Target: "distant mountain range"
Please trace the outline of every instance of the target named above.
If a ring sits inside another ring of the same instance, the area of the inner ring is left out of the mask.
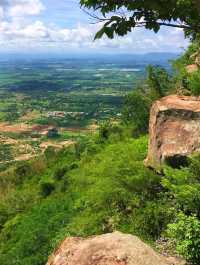
[[[94,53],[88,54],[57,54],[53,53],[29,54],[22,53],[20,54],[18,53],[0,54],[0,61],[19,60],[35,60],[42,59],[46,60],[51,59],[95,59],[100,59],[108,61],[112,60],[119,61],[129,61],[134,59],[134,61],[164,61],[168,61],[168,60],[177,58],[180,54],[176,53],[164,53],[166,52],[160,53],[161,52],[158,53],[154,52],[156,53],[136,54],[127,54],[129,53],[123,54],[99,54],[101,53],[93,54]]]

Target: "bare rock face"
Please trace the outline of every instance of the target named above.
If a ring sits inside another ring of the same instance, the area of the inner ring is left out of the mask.
[[[188,74],[191,74],[198,71],[199,68],[197,64],[193,64],[186,66],[186,70]]]
[[[150,118],[149,131],[150,135],[149,144],[148,156],[145,162],[146,165],[153,168],[159,170],[164,163],[165,163],[173,167],[178,167],[185,164],[187,160],[186,157],[191,154],[200,152],[200,98],[196,97],[182,96],[174,95],[170,95],[159,100],[154,103],[151,109]]]
[[[45,265],[184,265],[181,261],[173,258],[169,259],[158,254],[151,248],[144,243],[136,237],[131,235],[126,235],[119,232],[114,232],[116,233],[107,234],[86,239],[78,238],[68,238],[62,242],[60,246],[49,259],[48,263]]]

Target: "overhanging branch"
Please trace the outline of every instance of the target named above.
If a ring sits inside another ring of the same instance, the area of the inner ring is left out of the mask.
[[[197,27],[193,27],[185,24],[175,23],[170,23],[164,22],[157,20],[159,21],[155,21],[156,24],[160,26],[163,26],[177,28],[188,30],[200,31],[200,25]],[[83,11],[93,19],[96,20],[96,21],[91,24],[96,24],[102,22],[107,22],[111,21],[111,18],[108,18],[100,17],[94,13],[91,13],[84,9],[82,9]],[[144,27],[149,24],[152,24],[152,21],[145,21],[139,22],[141,21],[135,21],[135,25],[133,25],[133,29],[135,27]],[[126,17],[121,17],[121,19],[124,19],[128,21],[128,18]]]
[[[160,22],[155,22],[160,26],[164,26],[178,28],[190,30],[194,29],[193,28],[187,25],[183,24],[168,23]],[[148,21],[145,21],[143,22],[136,22],[136,27],[145,27],[146,24],[147,26],[147,24],[152,22]]]

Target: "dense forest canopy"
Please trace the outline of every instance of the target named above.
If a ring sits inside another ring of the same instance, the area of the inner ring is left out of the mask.
[[[194,40],[200,31],[200,5],[198,0],[142,0],[105,0],[81,0],[80,2],[82,7],[95,12],[89,14],[98,21],[104,22],[102,29],[96,34],[96,38],[101,38],[105,33],[109,38],[113,38],[115,33],[120,36],[124,36],[134,28],[137,27],[142,27],[158,32],[161,26],[165,26],[183,28],[187,36],[191,36]],[[104,17],[98,17],[100,12]]]

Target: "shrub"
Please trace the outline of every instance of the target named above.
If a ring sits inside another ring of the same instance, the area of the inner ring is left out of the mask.
[[[0,232],[1,230],[3,227],[3,226],[7,220],[9,216],[7,207],[5,205],[1,204],[0,205]]]
[[[200,156],[199,154],[195,154],[197,155],[194,155],[189,158],[190,166],[189,168],[191,173],[199,183],[200,179]]]
[[[148,131],[149,115],[150,108],[151,102],[146,98],[140,92],[136,91],[127,96],[125,100],[124,107],[122,113],[122,118],[125,124],[134,126],[135,132],[138,135],[142,133],[146,133]]]
[[[28,162],[24,162],[22,163],[18,166],[16,167],[15,172],[15,176],[16,184],[22,184],[26,177],[30,176],[30,175],[32,172],[30,165],[29,166]]]
[[[0,149],[0,161],[9,161],[14,159],[12,151],[12,146],[8,144],[2,144],[1,142]]]
[[[200,164],[197,158],[194,160],[195,159],[190,160],[190,163],[189,168],[174,169],[169,167],[165,169],[164,174],[165,172],[165,175],[162,179],[162,183],[163,187],[167,190],[172,199],[176,205],[176,207],[184,212],[184,213],[189,214],[193,213],[194,214],[198,215],[199,218],[200,214],[200,188],[199,177],[198,173]]]
[[[200,257],[200,221],[195,215],[191,216],[187,216],[180,212],[174,224],[169,224],[168,227],[167,233],[170,238],[175,241],[177,252],[193,264],[195,265],[199,265]]]
[[[58,198],[48,198],[43,201],[38,205],[29,209],[26,213],[22,214],[18,214],[13,218],[8,221],[5,225],[0,235],[0,265],[42,265],[46,263],[48,257],[53,251],[52,241],[60,229],[65,226],[71,213],[70,210],[70,199],[66,200],[65,196],[61,196]]]
[[[69,170],[68,167],[69,166],[65,166],[61,168],[58,168],[55,172],[53,177],[57,180],[61,180],[64,176],[67,171]]]
[[[50,146],[45,150],[44,154],[48,162],[49,160],[51,163],[51,159],[52,161],[56,155],[56,151],[54,147]]]
[[[53,181],[51,180],[43,180],[45,181],[41,181],[40,186],[40,192],[43,197],[47,197],[48,196],[54,191],[55,187],[55,185]]]
[[[136,217],[137,218],[134,222],[135,229],[144,237],[148,237],[151,239],[158,239],[161,235],[164,230],[166,230],[167,226],[167,225],[174,215],[174,208],[168,206],[170,205],[161,201],[163,200],[157,200],[156,202],[150,201],[147,202],[145,206],[141,209],[138,209],[138,213]]]
[[[108,139],[111,133],[111,130],[112,126],[110,122],[105,122],[101,124],[99,130],[99,139],[103,141],[105,140],[109,140]]]
[[[171,77],[168,73],[166,69],[158,66],[154,66],[150,65],[147,68],[147,81],[146,81],[150,91],[150,98],[151,96],[152,100],[155,100],[161,97],[165,96],[166,93],[171,89],[172,85],[172,81]]]
[[[84,139],[82,139],[77,142],[76,143],[74,147],[75,149],[75,155],[77,159],[80,159],[82,153],[86,150],[87,146],[87,141]]]
[[[189,76],[188,81],[188,87],[190,90],[193,96],[194,95],[196,96],[200,95],[200,71],[198,71]]]
[[[123,139],[123,130],[120,124],[115,124],[110,121],[106,121],[108,122],[104,122],[100,125],[99,132],[99,138],[100,142],[103,142],[109,139],[112,141],[110,142],[118,141]]]

